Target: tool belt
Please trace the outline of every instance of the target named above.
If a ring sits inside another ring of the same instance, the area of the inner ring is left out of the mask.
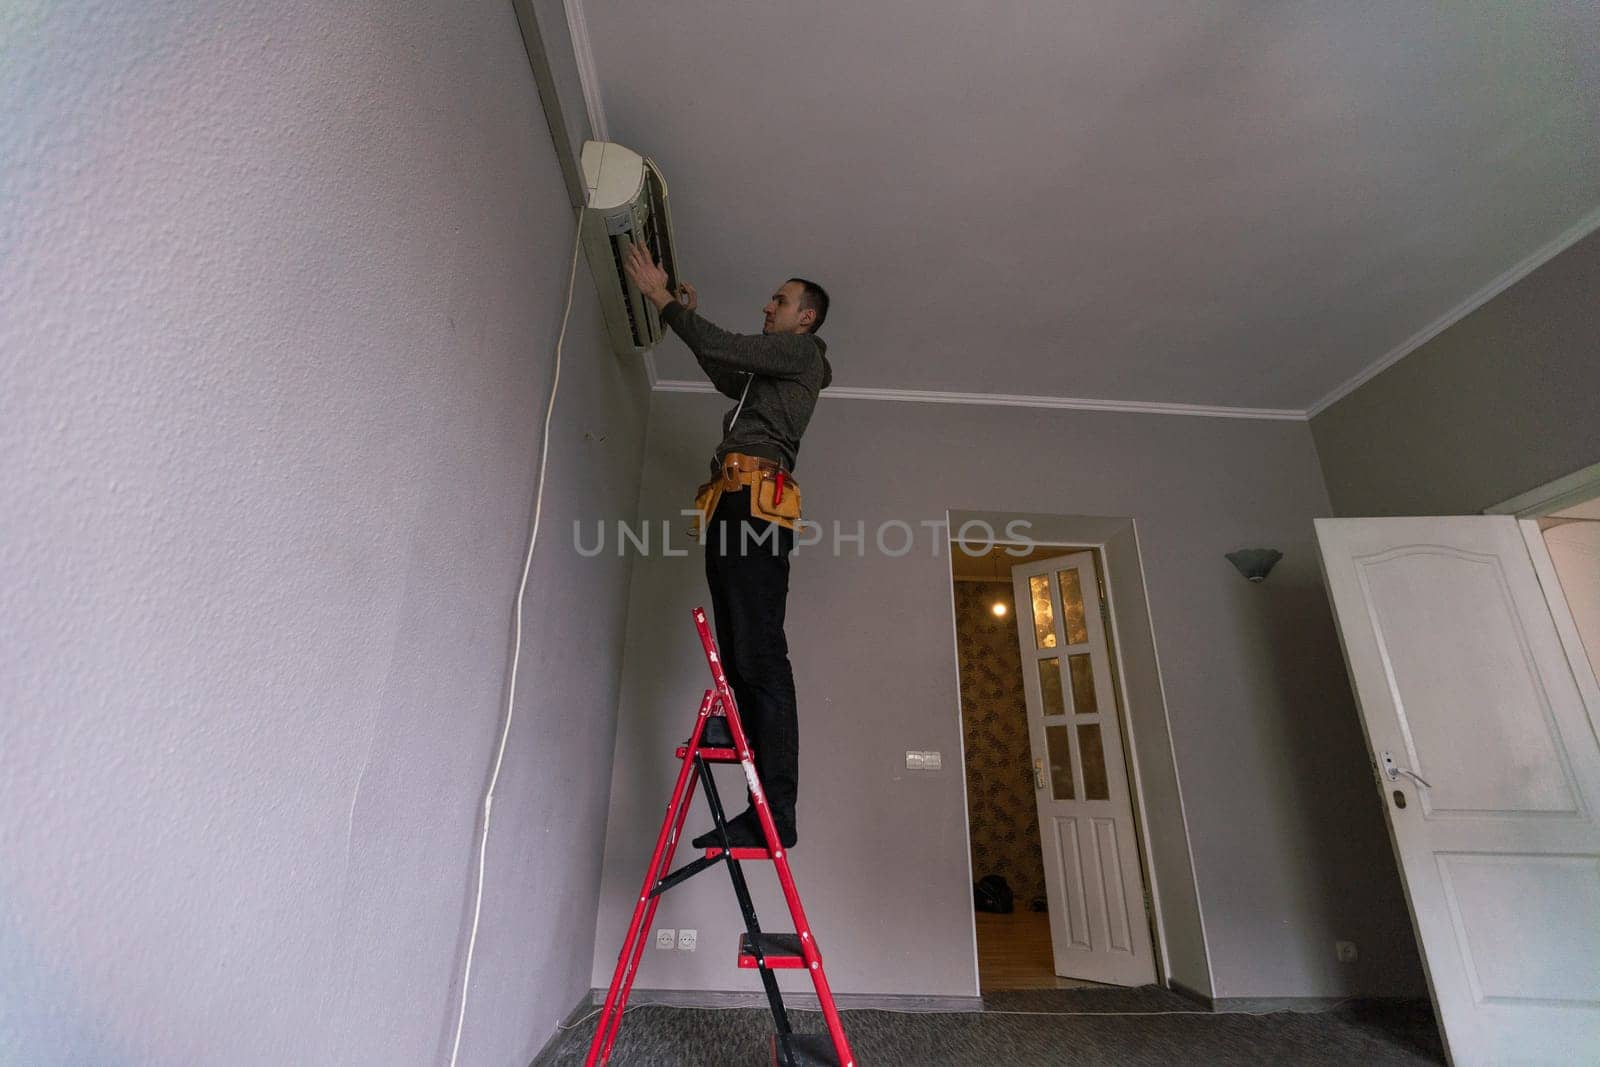
[[[801,518],[801,500],[800,487],[780,464],[767,459],[730,451],[721,458],[720,473],[697,490],[693,508],[697,513],[691,523],[691,535],[699,538],[715,511],[723,492],[735,492],[747,486],[750,490],[751,517],[794,529]]]

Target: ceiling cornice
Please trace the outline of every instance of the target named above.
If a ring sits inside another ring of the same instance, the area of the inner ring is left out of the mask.
[[[1033,408],[1285,421],[1303,421],[1308,417],[1304,410],[1255,408],[1081,398],[834,386],[830,386],[822,395],[823,399],[840,399]],[[653,386],[656,391],[684,393],[715,393],[710,383],[675,379],[656,379]]]

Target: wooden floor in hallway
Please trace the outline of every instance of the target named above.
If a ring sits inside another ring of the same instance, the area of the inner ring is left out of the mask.
[[[1010,914],[976,913],[976,930],[981,993],[1023,989],[1097,988],[1098,983],[1057,976],[1054,971],[1048,913],[1020,909]]]

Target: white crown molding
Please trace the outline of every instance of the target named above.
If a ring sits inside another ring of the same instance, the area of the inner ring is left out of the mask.
[[[601,141],[609,140],[608,128],[600,90],[600,86],[583,8],[583,0],[563,0],[568,27],[593,139]]]
[[[1600,227],[1600,207],[1586,215],[1551,241],[1503,273],[1430,324],[1336,387],[1311,406],[1305,414],[1314,417],[1491,300],[1523,278]]]
[[[858,399],[863,400],[1015,407],[1264,420],[1304,421],[1308,415],[1302,410],[1233,407],[1081,398],[832,386],[822,396],[826,399]],[[712,393],[716,390],[709,383],[674,379],[658,379],[653,386],[656,391],[684,393]]]

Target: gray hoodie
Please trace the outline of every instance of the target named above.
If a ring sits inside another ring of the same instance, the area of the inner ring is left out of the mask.
[[[810,334],[772,334],[740,335],[727,332],[674,302],[665,307],[660,316],[686,343],[718,392],[736,400],[750,387],[735,422],[733,408],[722,418],[723,437],[710,468],[716,474],[723,454],[739,452],[772,460],[793,471],[801,438],[811,418],[819,392],[832,382],[825,341]]]

